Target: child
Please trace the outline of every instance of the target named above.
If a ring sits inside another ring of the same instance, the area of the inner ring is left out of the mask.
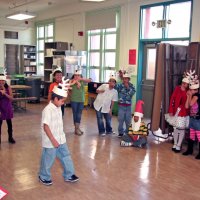
[[[55,86],[59,86],[57,85],[62,82],[62,69],[59,67],[58,67],[53,71],[52,76],[53,74],[53,83],[51,83],[49,87],[48,98],[48,102],[52,101],[51,100],[51,98],[52,92]],[[64,107],[65,109],[64,103],[61,107],[62,112],[62,116],[64,116]]]
[[[197,137],[199,144],[199,152],[197,156],[194,158],[199,159],[200,159],[200,94],[198,93],[199,85],[199,81],[197,76],[194,76],[191,82],[189,87],[190,89],[187,93],[187,100],[185,106],[186,108],[190,108],[190,120],[189,124],[190,132],[190,137],[188,141],[188,146],[187,151],[182,154],[185,155],[185,156],[190,155],[193,153],[193,146],[195,139],[195,137]]]
[[[96,111],[97,121],[97,123],[100,137],[101,136],[106,136],[104,135],[109,134],[113,133],[111,123],[112,111],[114,103],[114,102],[118,101],[118,94],[116,90],[114,88],[116,83],[116,79],[114,75],[111,75],[109,80],[108,84],[103,84],[97,88],[96,92],[98,93],[97,97],[94,102],[94,107]],[[106,126],[104,126],[103,116],[105,118],[105,122]]]
[[[39,181],[46,185],[52,185],[51,174],[51,168],[57,156],[60,160],[64,170],[63,173],[64,180],[70,182],[75,182],[80,179],[74,174],[74,168],[73,164],[68,147],[66,143],[66,139],[65,134],[63,130],[63,126],[62,113],[60,108],[64,103],[67,96],[67,92],[66,90],[68,86],[67,82],[63,78],[63,83],[58,86],[54,87],[51,97],[51,101],[49,103],[44,109],[42,113],[42,144],[43,148],[41,160],[41,164],[39,174]]]
[[[9,86],[6,82],[6,77],[4,74],[0,74],[0,144],[1,142],[1,129],[3,120],[6,120],[8,129],[8,142],[14,145],[15,141],[12,134],[13,133],[12,126],[13,110],[12,105],[12,101],[13,97],[11,88]]]
[[[136,104],[135,109],[134,115],[132,119],[132,124],[129,128],[129,130],[128,135],[124,135],[120,143],[121,146],[130,146],[139,147],[141,148],[146,146],[147,142],[147,138],[148,132],[147,127],[145,123],[141,121],[141,118],[143,118],[143,112],[142,105],[145,103],[141,100],[138,100]]]
[[[170,99],[169,109],[168,111],[169,113],[165,115],[165,118],[168,123],[173,126],[174,130],[173,134],[174,140],[174,144],[172,148],[172,151],[176,152],[174,153],[179,153],[181,150],[182,142],[184,138],[185,134],[185,129],[188,123],[187,124],[187,120],[189,120],[188,116],[189,114],[189,110],[185,108],[185,104],[187,97],[187,95],[186,95],[189,84],[189,77],[190,76],[186,75],[185,76],[182,80],[182,81],[181,85],[177,86],[173,92]]]

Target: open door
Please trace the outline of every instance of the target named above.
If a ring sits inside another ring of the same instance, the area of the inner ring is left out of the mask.
[[[156,60],[156,44],[154,43],[152,44],[146,44],[144,45],[143,54],[143,68],[142,72],[141,91],[142,99],[145,103],[144,110],[144,114],[145,118],[151,118],[152,108],[153,101],[154,85],[155,78]]]

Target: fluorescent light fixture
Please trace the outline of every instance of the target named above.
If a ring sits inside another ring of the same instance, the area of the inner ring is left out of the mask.
[[[25,20],[30,19],[36,17],[36,15],[28,12],[17,12],[6,16],[6,18],[17,20]]]
[[[89,2],[102,2],[106,0],[82,0],[80,1]]]

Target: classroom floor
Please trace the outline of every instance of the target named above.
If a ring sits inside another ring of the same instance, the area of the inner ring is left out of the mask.
[[[41,149],[40,124],[41,112],[47,102],[43,101],[39,104],[27,104],[27,112],[21,111],[17,111],[13,120],[14,136],[16,144],[12,145],[7,142],[6,122],[4,122],[2,130],[2,142],[0,146],[0,185],[10,193],[3,199],[8,200],[42,200],[46,199],[51,200],[119,200],[170,200],[174,199],[179,200],[196,200],[200,199],[200,161],[193,158],[197,152],[197,147],[195,147],[195,154],[191,156],[184,157],[171,151],[172,144],[170,140],[155,140],[154,136],[149,136],[149,143],[146,149],[142,149],[131,147],[119,147],[120,139],[115,135],[100,137],[98,135],[95,112],[92,108],[84,109],[82,120],[82,127],[85,132],[82,136],[73,135],[72,117],[72,113],[69,107],[65,109],[64,124],[68,145],[71,152],[77,174],[80,178],[80,181],[76,183],[65,183],[62,177],[62,168],[58,160],[52,168],[53,186],[45,186],[40,183],[37,175],[40,161]],[[117,129],[117,119],[115,115],[113,118],[113,127],[116,132]]]

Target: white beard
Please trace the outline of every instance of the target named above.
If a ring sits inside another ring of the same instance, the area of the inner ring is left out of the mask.
[[[132,121],[132,127],[133,131],[138,131],[140,129],[141,119],[140,117],[137,123],[136,121],[135,123],[134,118],[133,116]]]

